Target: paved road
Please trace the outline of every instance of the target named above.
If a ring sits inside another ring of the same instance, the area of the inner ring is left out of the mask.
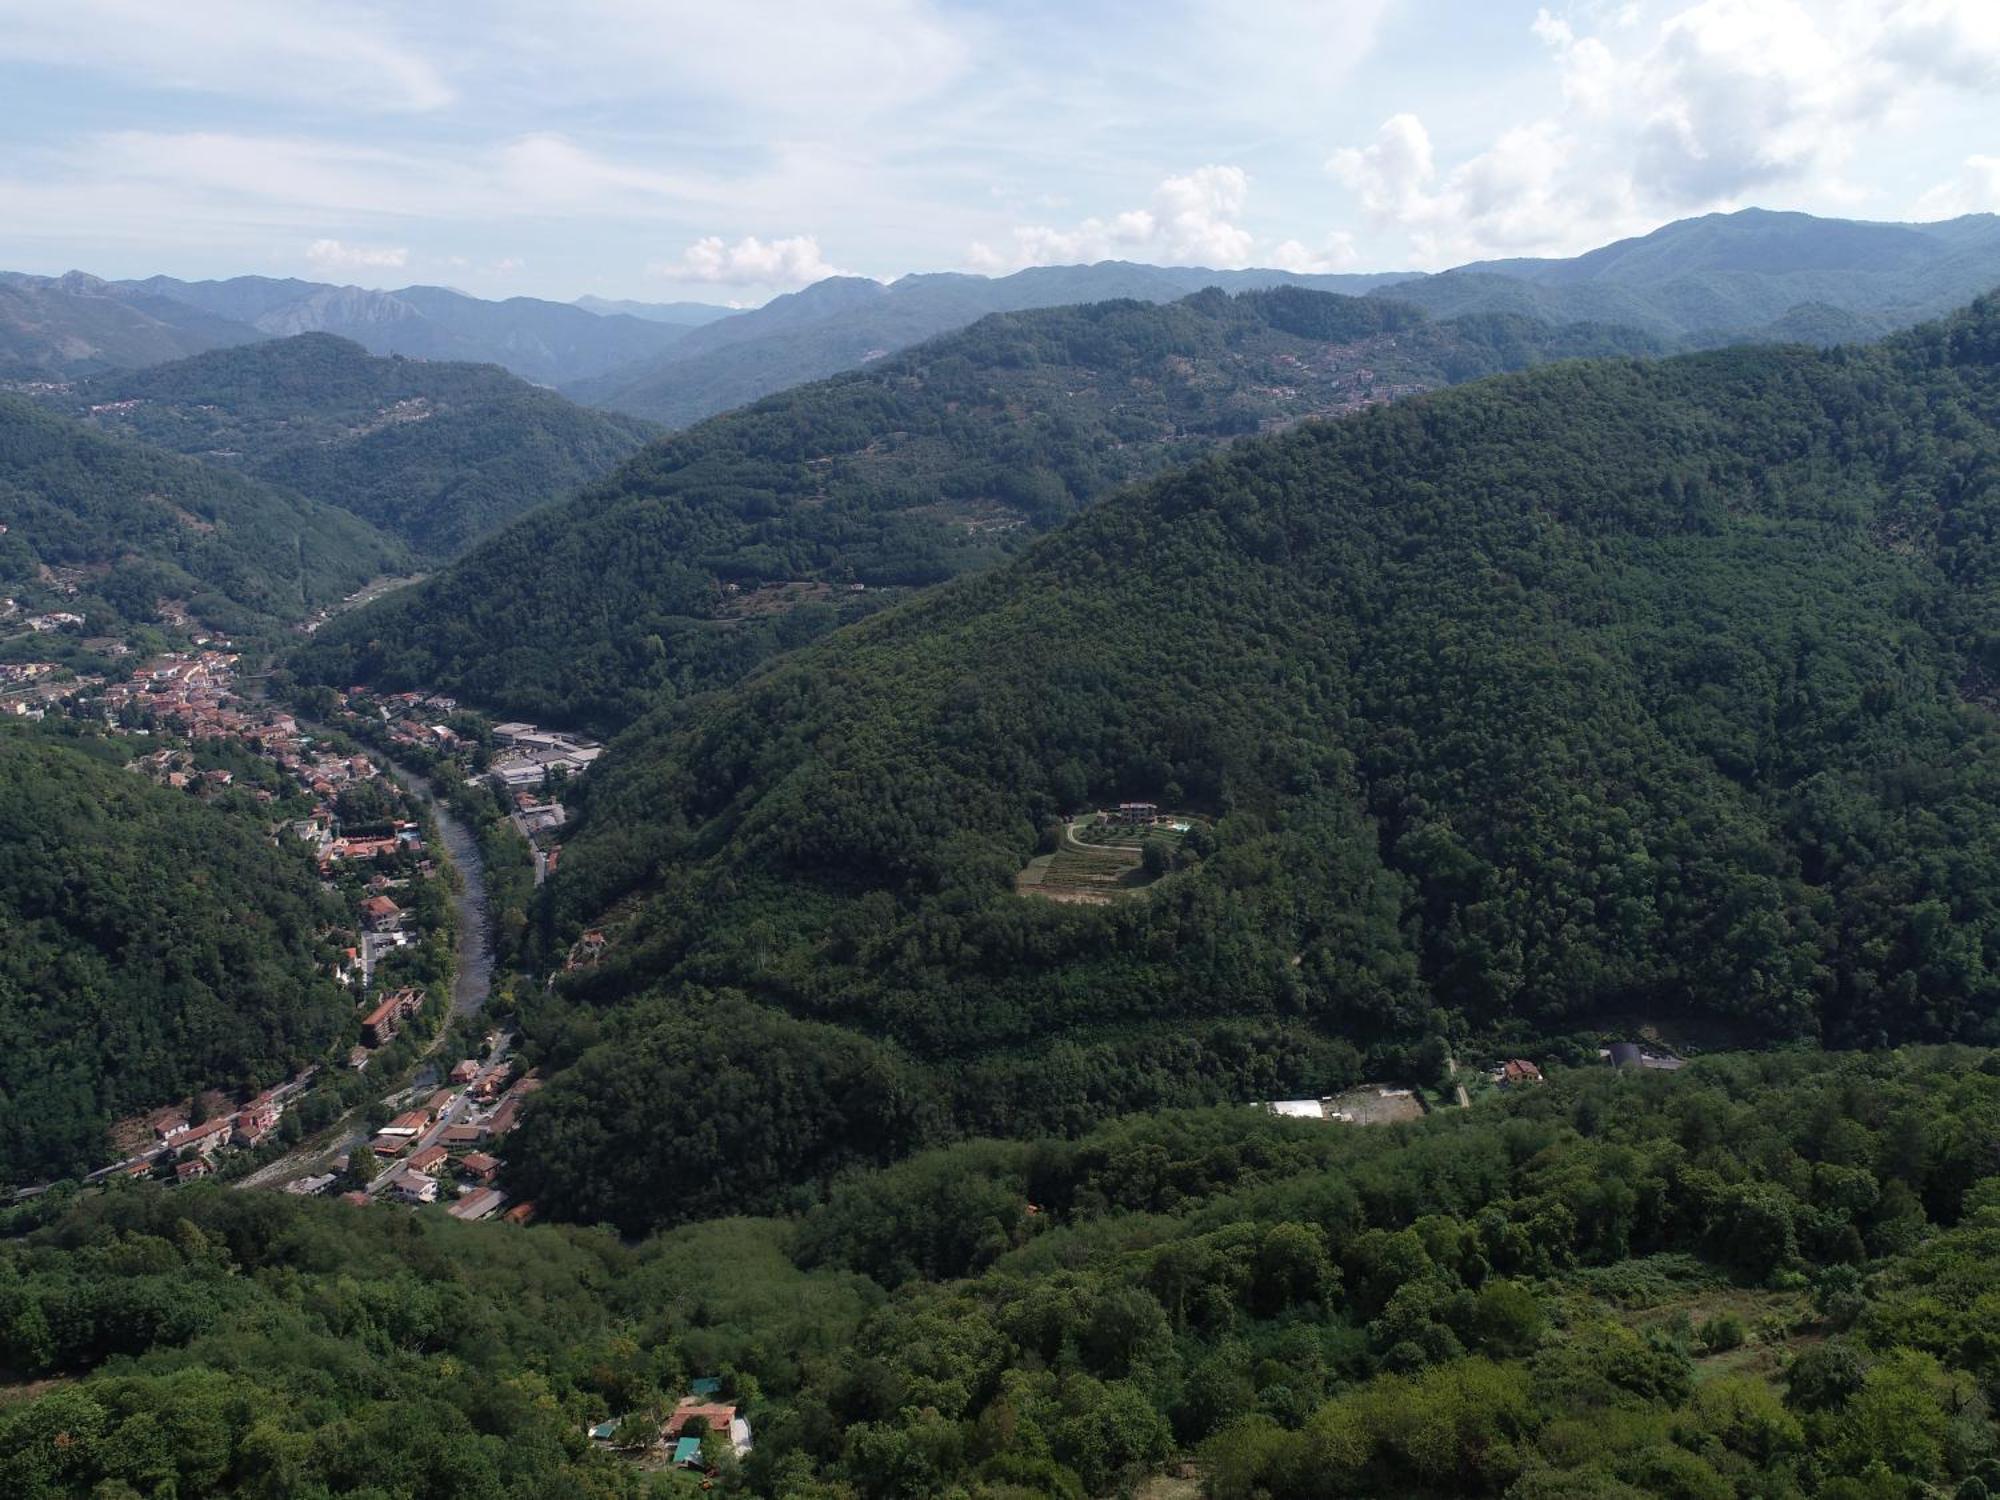
[[[427,781],[391,760],[390,769],[400,783],[428,807],[433,814],[444,850],[461,878],[455,898],[458,936],[451,1016],[478,1014],[490,996],[494,959],[491,918],[479,850],[471,830],[431,793]],[[238,1180],[237,1187],[272,1187],[310,1173],[333,1156],[367,1149],[371,1136],[357,1125],[361,1111],[359,1107],[342,1118],[351,1126],[330,1144],[297,1151]],[[440,1048],[450,1028],[441,1024],[425,1055],[432,1055]],[[382,1187],[397,1168],[393,1166],[369,1185],[371,1193]],[[422,1144],[429,1144],[447,1123],[456,1123],[456,1116],[439,1124]],[[495,1056],[503,1056],[511,1039],[504,1036]],[[416,1090],[412,1103],[420,1101],[429,1090]],[[453,1109],[466,1106],[462,1094]]]

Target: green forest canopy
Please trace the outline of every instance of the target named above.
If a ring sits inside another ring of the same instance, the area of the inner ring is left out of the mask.
[[[67,570],[78,591],[63,608],[86,614],[93,634],[115,634],[124,626],[151,621],[161,599],[177,600],[214,627],[242,631],[300,618],[316,607],[338,600],[375,575],[408,566],[404,547],[356,517],[291,493],[154,448],[104,434],[39,408],[22,397],[0,396],[0,589],[16,596],[46,588],[44,569]]]
[[[24,729],[0,728],[0,1184],[83,1172],[105,1161],[111,1121],[210,1087],[269,1087],[323,1054],[350,1021],[351,1001],[320,969],[320,933],[337,920],[301,847],[272,848],[254,807],[228,810],[161,787],[77,745]]]
[[[69,411],[103,428],[243,472],[360,517],[433,558],[449,557],[530,509],[565,497],[607,473],[652,435],[649,424],[624,416],[587,410],[494,366],[373,356],[357,344],[330,334],[308,334],[227,349],[84,383],[62,398]]]
[[[1119,1121],[1074,1140],[970,1144],[843,1180],[799,1217],[719,1220],[628,1244],[597,1231],[488,1224],[221,1189],[136,1187],[21,1211],[0,1250],[0,1361],[18,1378],[58,1377],[0,1407],[0,1488],[22,1500],[171,1491],[183,1498],[365,1492],[392,1500],[660,1493],[638,1469],[583,1436],[588,1423],[629,1417],[642,1430],[704,1376],[751,1421],[756,1447],[717,1492],[837,1500],[1109,1496],[1191,1454],[1207,1499],[1711,1496],[1771,1500],[1985,1494],[2000,1477],[1992,1398],[2000,1368],[1991,1271],[2000,1252],[2000,1183],[1988,1145],[2000,1125],[2000,1056],[1960,1049],[1888,1055],[1715,1057],[1674,1076],[1586,1069],[1409,1127],[1355,1130],[1225,1109]]]
[[[434,578],[322,631],[304,667],[319,682],[442,689],[508,712],[610,729],[652,703],[732,681],[765,659],[878,607],[883,592],[931,584],[1000,561],[1110,489],[1272,424],[1348,408],[1368,398],[1580,354],[1654,352],[1657,344],[1624,330],[1485,316],[1435,323],[1397,304],[1288,289],[1230,297],[1212,291],[1166,306],[1126,301],[1000,315],[854,373],[780,394],[652,446],[602,485],[507,529]],[[750,608],[759,585],[788,581],[816,584],[821,596],[765,612]]]
[[[611,955],[544,1008],[538,1039],[559,1076],[515,1143],[515,1162],[539,1182],[620,1183],[592,1212],[621,1221],[654,1213],[670,1147],[610,1123],[689,1076],[697,1100],[739,1078],[701,1005],[761,1004],[794,1025],[749,1063],[808,1096],[838,1057],[825,1029],[855,1037],[859,1152],[881,1159],[956,1130],[1028,1135],[1157,1104],[1264,1097],[1273,1082],[1344,1083],[1362,1054],[1435,1035],[1551,1035],[1617,1016],[1710,1019],[1755,1037],[1862,1043],[1995,1036],[2000,983],[2000,748],[1979,686],[2000,662],[1993,557],[2000,303],[1868,350],[1741,350],[1658,362],[1582,362],[1481,383],[1252,444],[1089,510],[1015,563],[867,621],[686,712],[662,708],[625,735],[580,794],[584,818],[553,885],[558,938],[613,916]],[[1058,812],[1132,797],[1213,817],[1211,852],[1137,901],[1091,909],[1023,900],[1010,885]],[[732,1156],[765,1193],[822,1170],[811,1143],[757,1114],[719,1113],[702,1155]]]

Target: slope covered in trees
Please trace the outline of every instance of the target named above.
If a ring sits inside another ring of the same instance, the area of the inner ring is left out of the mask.
[[[1335,1048],[1375,1049],[1379,1067],[1425,1034],[1563,1033],[1611,1014],[1705,1019],[1773,1039],[1989,1038],[2000,1024],[2000,747],[1987,698],[1996,649],[1993,470],[2000,459],[2000,303],[1865,351],[1744,350],[1663,361],[1574,363],[1443,392],[1237,449],[1085,512],[1013,565],[940,591],[786,659],[708,704],[659,710],[623,736],[583,791],[584,820],[555,877],[558,937],[612,914],[612,958],[568,984],[586,1020],[552,1009],[543,1042],[554,1064],[583,1058],[518,1149],[575,1181],[641,1180],[660,1158],[625,1159],[587,1123],[600,1105],[659,1095],[682,1034],[706,1027],[687,990],[726,991],[869,1039],[885,1096],[908,1090],[955,1127],[1022,1135],[1157,1101],[1257,1097],[1291,1068],[1342,1079]],[[1143,896],[1099,907],[1030,900],[1011,884],[1066,811],[1139,799],[1213,820],[1185,864]]]
[[[0,1488],[25,1500],[135,1492],[200,1497],[360,1491],[394,1498],[655,1494],[642,1470],[583,1438],[587,1423],[619,1418],[619,1436],[649,1434],[694,1378],[712,1377],[754,1427],[754,1451],[723,1466],[716,1492],[836,1500],[1113,1496],[1192,1456],[1207,1500],[1712,1497],[1769,1500],[1985,1493],[2000,1476],[1991,1394],[2000,1375],[1991,1273],[2000,1254],[2000,1182],[1986,1144],[2000,1125],[2000,1057],[1963,1051],[1875,1057],[1719,1057],[1672,1077],[1587,1070],[1416,1126],[1364,1131],[1221,1110],[1120,1121],[1073,1140],[968,1144],[844,1180],[791,1219],[730,1218],[627,1244],[595,1231],[486,1224],[217,1189],[123,1189],[77,1205],[36,1204],[0,1243],[0,1361],[17,1379],[54,1378],[0,1408]]]
[[[1219,271],[1195,267],[1164,267],[1112,261],[1089,265],[1031,267],[999,278],[959,273],[912,274],[885,285],[863,277],[832,277],[694,333],[652,358],[566,388],[578,400],[681,427],[802,383],[820,380],[973,323],[988,315],[1126,299],[1165,304],[1212,287],[1234,292],[1288,286],[1355,296],[1408,278],[1393,274],[1302,274],[1271,270]]]
[[[1830,343],[1876,336],[1939,316],[2000,285],[2000,216],[1978,213],[1930,223],[1889,223],[1843,220],[1751,208],[1673,222],[1649,233],[1564,259],[1523,259],[1477,263],[1405,285],[1397,296],[1441,315],[1472,310],[1608,320],[1700,345],[1786,337]],[[1814,326],[1802,314],[1815,307],[1837,315]]]
[[[162,450],[114,438],[12,396],[0,401],[0,592],[62,600],[60,607],[85,614],[96,633],[152,619],[161,599],[185,604],[197,617],[219,628],[240,629],[295,618],[349,593],[367,579],[408,563],[403,546],[352,515]]]
[[[1615,329],[1550,327],[1504,316],[1434,323],[1393,304],[1289,289],[1231,297],[1209,292],[1168,306],[1117,302],[996,317],[866,370],[783,394],[650,447],[603,485],[501,533],[436,578],[322,631],[306,670],[325,682],[438,687],[510,712],[614,727],[660,696],[689,694],[733,679],[767,657],[877,608],[886,592],[936,582],[1007,557],[1105,491],[1243,435],[1408,391],[1558,357],[1652,350],[1651,341]]]
[[[92,380],[61,398],[68,412],[101,428],[244,472],[361,517],[433,557],[449,557],[528,510],[566,496],[607,473],[645,442],[651,430],[633,419],[586,410],[493,366],[373,357],[357,344],[328,334],[303,334]]]
[[[316,969],[320,933],[333,919],[308,861],[271,846],[254,806],[228,812],[157,786],[74,745],[20,730],[0,729],[0,1183],[85,1171],[105,1161],[109,1122],[203,1088],[275,1084],[326,1049],[349,1020],[346,993]]]

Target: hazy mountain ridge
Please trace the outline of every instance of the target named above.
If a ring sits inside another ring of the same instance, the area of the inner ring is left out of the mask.
[[[179,358],[211,348],[253,341],[263,336],[257,329],[151,294],[120,293],[109,284],[77,272],[55,279],[0,272],[0,380],[58,381],[111,369],[137,367]]]
[[[252,276],[192,283],[163,276],[122,285],[240,321],[274,336],[323,331],[350,338],[372,353],[499,364],[530,381],[550,385],[577,381],[652,354],[683,336],[682,328],[620,315],[602,316],[568,304],[523,297],[491,302],[440,287],[412,286],[389,292]]]
[[[1117,297],[1168,301],[1211,284],[1230,291],[1278,284],[1382,296],[1424,307],[1433,314],[1510,313],[1554,324],[1593,322],[1626,326],[1693,347],[1819,332],[1866,338],[1935,317],[2000,284],[2000,217],[1978,214],[1930,225],[1884,225],[1746,210],[1687,220],[1568,259],[1479,262],[1438,274],[1304,275],[1272,270],[1224,271],[1124,264],[1033,268],[994,280],[961,274],[915,275],[884,285],[856,277],[824,282],[687,340],[638,369],[618,371],[576,387],[577,398],[679,426],[807,379],[820,378],[990,312]],[[1833,306],[1855,320],[1837,325],[1794,315],[1807,305]]]

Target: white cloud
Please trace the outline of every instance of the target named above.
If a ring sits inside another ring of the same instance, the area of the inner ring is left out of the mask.
[[[844,273],[825,260],[815,237],[803,235],[764,241],[752,235],[728,245],[719,235],[701,238],[688,247],[678,261],[655,262],[647,267],[650,274],[680,281],[795,288]]]
[[[1917,201],[1915,212],[1920,221],[1954,217],[1966,214],[2000,211],[2000,155],[1973,155],[1967,157],[1954,177],[1927,190]]]
[[[937,94],[958,79],[973,56],[973,22],[946,14],[931,0],[843,0],[839,5],[810,5],[788,0],[595,0],[551,6],[536,0],[510,0],[501,6],[503,43],[514,56],[571,89],[587,80],[586,94],[624,93],[647,98],[691,93],[708,102],[754,112],[765,127],[787,118],[824,133]],[[736,122],[718,115],[712,125],[719,135],[733,132]]]
[[[1012,248],[1004,254],[982,243],[973,245],[969,258],[980,270],[1008,270],[1030,265],[1063,264],[1122,259],[1229,269],[1249,264],[1255,246],[1254,236],[1235,222],[1248,202],[1249,178],[1240,166],[1208,165],[1161,181],[1146,207],[1130,209],[1105,217],[1090,217],[1064,230],[1043,225],[1021,225],[1012,230]]]
[[[331,100],[377,109],[429,111],[450,103],[455,94],[441,72],[412,47],[394,36],[395,27],[385,15],[307,0],[272,5],[260,0],[178,0],[173,5],[141,0],[0,0],[0,59],[115,73],[150,87],[261,98]]]
[[[323,270],[343,271],[361,269],[399,268],[407,265],[408,251],[406,247],[397,247],[351,244],[330,238],[321,238],[310,243],[305,252],[308,262]]]
[[[1421,263],[1440,265],[1488,254],[1566,253],[1685,214],[1737,206],[1777,191],[1808,191],[1821,201],[1855,196],[1842,173],[1869,131],[1912,117],[1932,90],[1942,87],[1984,88],[2000,81],[2000,7],[1987,0],[1832,0],[1812,8],[1792,0],[1702,0],[1677,8],[1648,30],[1621,11],[1608,35],[1581,35],[1578,21],[1542,10],[1531,28],[1549,50],[1561,87],[1557,109],[1503,131],[1490,146],[1448,167],[1439,165],[1424,123],[1412,113],[1392,116],[1370,144],[1337,150],[1326,165],[1378,227],[1400,230]]]
[[[1359,265],[1360,256],[1353,234],[1343,231],[1337,231],[1326,236],[1319,249],[1311,249],[1295,238],[1278,243],[1262,260],[1270,267],[1299,274],[1320,274],[1352,271]]]

